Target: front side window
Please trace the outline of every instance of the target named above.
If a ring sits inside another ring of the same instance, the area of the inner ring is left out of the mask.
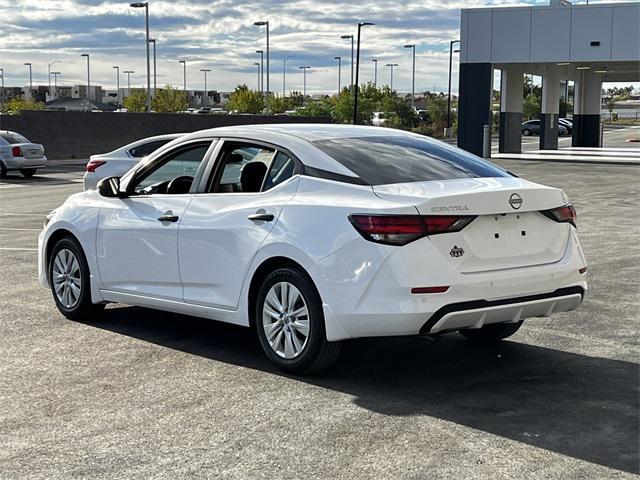
[[[170,154],[147,171],[137,181],[132,191],[137,194],[172,193],[185,193],[189,191],[190,184],[207,152],[211,142],[183,148],[174,153]],[[167,189],[172,181],[180,178],[178,187],[173,191]]]
[[[372,185],[482,177],[504,177],[509,175],[506,171],[476,156],[443,143],[418,137],[390,136],[376,136],[372,137],[344,138],[328,140],[312,141],[313,145],[359,176],[367,184]]]

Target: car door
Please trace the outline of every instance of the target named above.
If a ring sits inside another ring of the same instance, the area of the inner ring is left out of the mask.
[[[299,163],[288,153],[271,146],[248,142],[227,140],[221,147],[212,173],[203,193],[196,194],[186,210],[178,232],[179,265],[183,288],[184,301],[188,303],[232,310],[237,308],[241,289],[249,266],[259,248],[273,228],[283,207],[293,196],[297,188]]]
[[[135,172],[126,186],[127,198],[108,198],[101,209],[98,222],[97,239],[98,266],[102,288],[111,291],[178,301],[182,301],[182,288],[178,269],[177,250],[177,238],[178,226],[192,195],[184,190],[174,193],[167,188],[172,180],[178,177],[193,176],[193,172],[201,165],[211,145],[211,139],[178,146]]]

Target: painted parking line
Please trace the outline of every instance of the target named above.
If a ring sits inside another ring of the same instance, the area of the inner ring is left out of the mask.
[[[0,231],[38,231],[38,232],[42,230],[42,228],[14,228],[4,227],[0,227]]]
[[[16,247],[0,247],[0,250],[9,251],[37,251],[37,248]]]

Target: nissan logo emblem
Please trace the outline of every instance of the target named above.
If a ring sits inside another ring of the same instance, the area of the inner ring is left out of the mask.
[[[512,208],[517,210],[521,208],[523,201],[521,196],[516,193],[513,193],[509,198],[509,203]]]

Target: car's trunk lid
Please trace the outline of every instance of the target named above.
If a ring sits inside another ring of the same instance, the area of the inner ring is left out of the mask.
[[[546,264],[559,261],[563,256],[569,236],[569,226],[554,221],[538,212],[567,204],[567,198],[561,190],[536,184],[516,177],[500,177],[496,178],[473,178],[373,186],[374,191],[379,197],[398,202],[413,204],[421,215],[468,215],[477,217],[460,232],[431,235],[430,240],[447,259],[462,273],[468,273]]]
[[[33,159],[42,158],[44,155],[44,147],[40,144],[24,143],[16,144],[10,146],[12,147],[20,147],[24,158],[29,159]]]

